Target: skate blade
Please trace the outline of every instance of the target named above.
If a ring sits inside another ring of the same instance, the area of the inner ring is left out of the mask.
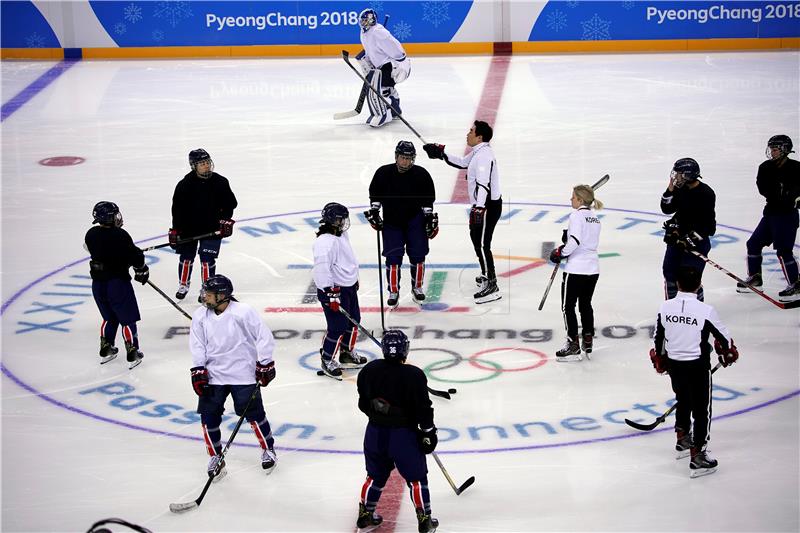
[[[118,353],[115,353],[108,356],[102,357],[101,358],[100,364],[103,365],[113,360],[117,357]]]
[[[583,353],[586,359],[590,361],[592,360],[591,353],[592,353],[591,350],[589,351],[584,351]]]
[[[755,294],[753,291],[746,287],[737,287],[736,289],[737,293],[744,294]],[[756,288],[760,290],[761,290],[760,287],[754,287]]]
[[[717,467],[712,468],[698,469],[694,470],[690,470],[690,478],[695,478],[716,473]]]
[[[356,529],[356,533],[368,533],[380,527],[380,524],[376,525],[373,525],[367,526],[363,528],[358,528]]]
[[[557,355],[556,358],[557,362],[581,362],[583,358],[582,357],[581,355],[572,355],[570,356],[559,357]]]
[[[142,361],[142,358],[139,358],[134,361],[130,361],[128,362],[129,366],[129,370],[131,370],[140,365]]]
[[[366,365],[366,361],[365,363],[342,363],[340,360],[339,365],[341,369],[358,369],[362,368]]]
[[[681,451],[676,451],[675,454],[675,459],[677,460],[685,458],[690,456],[690,451],[688,448],[687,450]]]
[[[223,468],[214,478],[212,482],[213,483],[217,483],[227,476],[227,471],[225,467],[223,467]]]
[[[800,294],[796,295],[788,296],[783,297],[779,296],[779,301],[783,303],[789,303],[794,302],[798,300],[800,300]]]
[[[342,376],[335,376],[327,373],[322,370],[319,370],[315,373],[319,376],[324,376],[338,381],[342,381]]]
[[[275,469],[277,465],[277,463],[274,463],[271,467],[265,468],[263,468],[263,464],[262,463],[262,468],[264,471],[265,475],[270,475]]]
[[[492,302],[498,300],[502,298],[502,295],[499,293],[495,293],[479,298],[475,298],[475,303],[478,304],[483,304]]]

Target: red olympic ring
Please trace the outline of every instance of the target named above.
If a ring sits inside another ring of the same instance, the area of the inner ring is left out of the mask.
[[[469,363],[473,366],[480,369],[496,372],[513,372],[524,371],[534,369],[546,364],[548,356],[542,352],[527,348],[494,348],[481,351],[471,355],[468,359]],[[539,357],[540,360],[529,366],[518,368],[504,369],[506,368],[491,368],[484,366],[482,366],[479,359],[481,355],[496,352],[514,352],[517,351],[527,351]]]

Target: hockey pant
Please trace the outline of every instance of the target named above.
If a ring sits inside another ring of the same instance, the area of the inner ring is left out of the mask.
[[[384,244],[383,255],[386,259],[386,273],[387,285],[389,292],[399,292],[402,262],[403,256],[407,253],[409,258],[411,278],[413,282],[413,288],[421,289],[423,285],[425,269],[424,261],[429,251],[429,240],[425,232],[424,216],[421,212],[416,215],[403,227],[385,224],[382,232]]]
[[[204,282],[211,276],[215,275],[216,259],[219,254],[221,243],[221,239],[202,239],[202,240],[184,244],[179,246],[176,251],[180,254],[178,268],[179,284],[189,286],[194,263],[194,259],[197,254],[199,245],[199,253],[202,271],[202,282]]]
[[[695,447],[702,448],[706,445],[709,439],[711,417],[712,415],[711,398],[712,378],[708,359],[700,359],[685,361],[669,360],[669,373],[677,402],[675,425],[675,429],[686,433],[693,431],[693,443]]]
[[[789,213],[773,215],[764,215],[747,242],[747,263],[749,275],[761,273],[762,259],[762,249],[772,243],[787,282],[791,285],[798,279],[798,265],[792,252],[797,233],[799,217],[797,210],[793,210]]]
[[[219,455],[222,449],[220,428],[225,402],[229,394],[233,400],[236,415],[241,416],[245,407],[257,384],[251,385],[209,385],[203,395],[199,397],[198,402],[197,413],[200,414],[205,445],[210,456]],[[264,411],[261,395],[259,390],[245,415],[262,449],[272,448],[274,444],[274,439],[271,432],[271,427]]]
[[[136,322],[141,319],[134,291],[130,280],[118,279],[113,279],[106,281],[92,280],[92,292],[99,311],[103,319],[100,330],[100,336],[114,346],[118,327],[122,325],[123,341],[139,348],[138,336]]]
[[[678,289],[677,282],[678,270],[682,267],[691,267],[695,269],[702,275],[704,269],[706,264],[705,261],[675,245],[667,245],[662,265],[662,271],[665,282],[665,299],[672,299],[677,295]],[[710,238],[707,237],[698,243],[696,250],[707,258],[711,247]],[[697,297],[699,301],[704,301],[704,293],[702,284],[697,293]]]
[[[349,350],[352,351],[357,341],[358,335],[358,329],[340,312],[332,311],[327,304],[329,300],[323,290],[317,289],[317,296],[322,306],[326,320],[327,328],[322,347],[323,355],[327,360],[335,357],[342,345]],[[340,287],[340,306],[347,311],[356,322],[360,322],[361,318],[356,285],[348,287]]]
[[[493,255],[491,251],[491,244],[494,230],[500,218],[502,209],[502,197],[495,200],[486,200],[486,212],[482,224],[470,224],[469,227],[471,240],[480,265],[481,271],[490,281],[496,281],[496,275]]]
[[[591,300],[600,274],[583,275],[564,272],[561,290],[562,308],[567,335],[573,341],[577,340],[578,330],[578,324],[575,310],[576,302],[579,309],[583,334],[594,335],[594,318]]]

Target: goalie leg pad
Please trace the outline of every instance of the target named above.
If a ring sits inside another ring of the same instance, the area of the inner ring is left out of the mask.
[[[373,69],[367,77],[371,86],[375,91],[370,90],[367,95],[367,101],[370,111],[370,115],[366,123],[373,127],[380,127],[391,119],[388,107],[382,98],[377,95],[381,93],[382,72],[378,69]]]

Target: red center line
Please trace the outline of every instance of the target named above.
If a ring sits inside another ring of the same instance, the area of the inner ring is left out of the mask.
[[[492,58],[487,76],[485,80],[481,96],[475,116],[475,120],[483,120],[494,128],[501,98],[506,80],[511,57],[507,55],[496,55]],[[466,179],[466,170],[460,170],[450,200],[454,203],[469,203]],[[465,154],[472,150],[468,146],[465,150]]]

